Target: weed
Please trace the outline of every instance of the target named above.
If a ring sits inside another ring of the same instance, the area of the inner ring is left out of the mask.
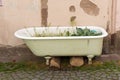
[[[37,62],[22,62],[20,63],[21,62],[17,63],[10,62],[12,63],[8,62],[10,63],[0,63],[0,72],[6,71],[10,71],[25,70],[46,70],[49,68],[44,64],[46,63],[39,62],[41,63]],[[98,64],[100,63],[89,65],[87,64],[80,67],[72,67],[72,70],[89,71],[92,71],[103,70],[118,71],[120,71],[120,65],[119,67],[118,63],[114,62],[103,62],[105,63],[100,64],[102,63]],[[68,65],[70,64],[66,64],[68,63],[64,61],[62,69],[63,68],[65,67],[66,69],[66,67],[70,68]]]

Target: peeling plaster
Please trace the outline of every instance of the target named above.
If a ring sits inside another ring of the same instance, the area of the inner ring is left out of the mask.
[[[71,5],[69,8],[70,13],[71,12],[75,12],[76,10],[74,5]]]
[[[44,8],[48,8],[47,4],[48,2],[48,0],[41,0],[41,7]]]
[[[47,26],[47,22],[48,14],[48,7],[47,2],[48,4],[48,0],[41,0],[41,25],[43,26]]]
[[[47,26],[47,22],[48,12],[47,8],[43,8],[41,11],[41,17],[42,21],[41,19],[41,25],[43,26]]]
[[[72,16],[70,19],[71,23],[73,21],[75,21],[76,17],[77,16]]]
[[[100,11],[99,7],[94,3],[89,0],[81,0],[80,5],[80,6],[83,10],[83,11],[89,15],[94,16],[95,16],[99,15],[99,11]]]
[[[2,6],[2,0],[0,0],[0,6]]]
[[[76,19],[77,17],[76,16],[72,16],[71,18],[70,16],[70,25],[72,26],[76,26],[77,22],[76,24]]]

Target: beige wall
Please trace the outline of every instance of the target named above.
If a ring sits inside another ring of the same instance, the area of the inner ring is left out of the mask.
[[[72,1],[68,0],[59,0],[59,3],[58,0],[48,0],[48,22],[51,23],[53,24],[51,25],[70,25],[69,20],[70,22],[70,17],[72,16],[76,16],[76,19],[77,25],[95,25],[100,26],[106,28],[107,24],[110,14],[108,13],[109,11],[110,4],[110,0],[70,0]],[[74,5],[76,9],[76,11],[74,12],[70,12],[69,9],[69,7],[72,5]],[[84,6],[80,6],[80,1],[83,5]],[[87,8],[89,9],[84,9]]]
[[[40,14],[40,4],[39,0],[2,0],[3,4],[2,8],[1,6],[0,9],[0,44],[12,45],[21,44],[21,41],[14,37],[14,32],[17,30],[26,26],[26,27],[29,26],[40,26],[41,21]]]
[[[42,18],[47,18],[47,23],[52,23],[52,26],[61,25],[70,25],[70,19],[72,16],[76,16],[75,22],[76,20],[78,26],[79,25],[93,25],[100,26],[106,28],[108,24],[109,21],[110,23],[111,15],[111,0],[42,0],[44,2],[42,4],[40,0],[3,0],[3,7],[0,7],[0,44],[13,45],[18,45],[22,43],[21,40],[18,39],[14,37],[14,32],[19,29],[24,27],[25,26],[39,26],[42,24],[40,23],[46,23],[46,19],[41,19],[41,4],[44,9],[42,15],[43,15]],[[75,10],[71,11],[69,10],[70,6],[74,6],[75,8]],[[48,17],[46,12],[44,15],[44,11],[46,11],[47,12],[46,8],[48,8]],[[45,20],[42,22],[41,21],[41,20]],[[109,24],[108,28],[110,26]],[[47,4],[48,6],[45,5]]]
[[[117,0],[117,4],[116,17],[116,30],[120,30],[120,0]]]
[[[0,7],[0,44],[5,44],[6,40],[5,34],[6,36],[5,31],[6,33],[5,29],[6,31],[5,26],[4,13],[4,9]]]

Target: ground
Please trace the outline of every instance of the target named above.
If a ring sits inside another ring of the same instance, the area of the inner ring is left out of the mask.
[[[92,65],[90,65],[86,64],[80,67],[73,67],[68,64],[63,63],[61,69],[51,68],[47,66],[42,62],[34,62],[18,63],[0,63],[0,80],[120,80],[120,64],[119,55],[115,55],[115,53],[113,57],[113,55],[102,55],[102,57],[96,60],[94,60]],[[112,58],[114,57],[115,59],[117,56],[117,59],[113,60]]]
[[[88,71],[71,71],[67,70],[59,71],[60,70],[56,71],[50,70],[51,71],[47,70],[43,70],[33,71],[35,70],[31,71],[24,71],[20,70],[22,71],[8,72],[0,72],[0,80],[120,80],[120,71],[118,71],[115,69],[114,71],[109,69],[100,69],[102,70]]]

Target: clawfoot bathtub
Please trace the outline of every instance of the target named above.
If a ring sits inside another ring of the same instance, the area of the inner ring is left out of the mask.
[[[54,56],[87,56],[88,58],[88,63],[90,64],[92,62],[92,58],[95,56],[97,56],[101,55],[102,52],[103,38],[107,36],[108,35],[106,31],[103,28],[95,26],[76,26],[79,28],[83,28],[87,27],[88,29],[93,30],[99,31],[103,34],[102,35],[94,36],[53,36],[49,37],[51,36],[45,37],[35,37],[30,35],[35,34],[35,32],[34,28],[32,28],[22,29],[15,32],[15,36],[18,38],[22,39],[28,47],[33,53],[34,54],[37,56],[41,56],[46,58],[46,62],[47,66],[49,63],[49,59]],[[48,30],[48,32],[53,32],[53,33],[58,31],[59,30],[63,31],[66,30],[71,30],[71,31],[76,28],[73,27],[51,27],[47,28]],[[46,27],[36,27],[36,32],[42,33],[45,29],[46,31]]]

